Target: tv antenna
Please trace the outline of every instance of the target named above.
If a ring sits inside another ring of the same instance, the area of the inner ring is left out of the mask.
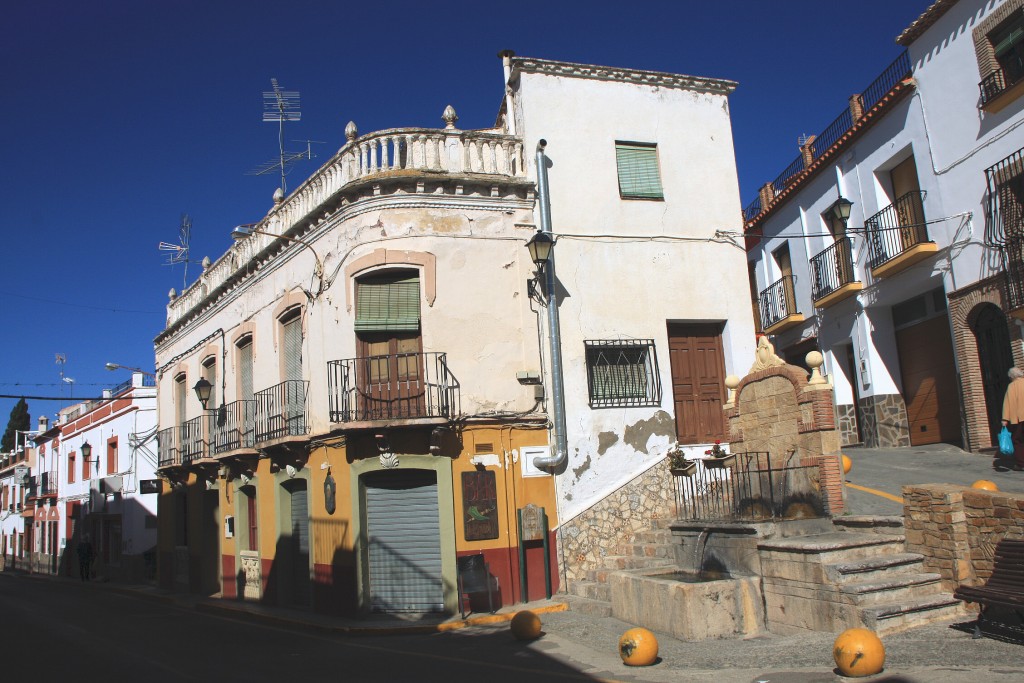
[[[72,378],[65,376],[64,371],[67,360],[66,358],[66,354],[57,352],[55,355],[55,361],[59,368],[59,375],[61,382],[62,392],[63,390],[63,385],[66,384],[70,386],[70,396],[73,401],[73,387],[75,380]]]
[[[286,166],[284,144],[284,122],[296,122],[301,120],[300,102],[300,93],[296,91],[287,91],[281,89],[276,78],[271,78],[272,90],[263,92],[263,122],[277,122],[279,127],[279,155],[278,164],[281,176],[281,189],[286,195]]]
[[[279,169],[282,169],[282,192],[286,191],[284,184],[284,177],[290,170],[292,165],[296,162],[303,159],[311,159],[317,156],[311,152],[311,144],[326,144],[322,141],[306,140],[301,141],[297,140],[293,140],[293,142],[304,142],[306,146],[306,150],[293,152],[289,151],[287,152],[282,150],[281,156],[277,159],[273,159],[257,167],[246,172],[246,175],[266,175]]]
[[[172,266],[182,262],[185,266],[183,278],[183,291],[187,284],[187,270],[190,245],[190,237],[192,222],[188,214],[182,214],[179,229],[179,243],[175,244],[166,242],[161,242],[157,245],[159,250],[169,252],[166,265]]]

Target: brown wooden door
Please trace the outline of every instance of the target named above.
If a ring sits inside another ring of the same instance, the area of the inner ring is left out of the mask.
[[[720,325],[691,325],[673,324],[668,327],[670,361],[674,401],[677,439],[682,443],[707,443],[724,437],[724,357]]]
[[[959,402],[948,317],[942,315],[897,331],[896,337],[903,387],[903,394],[909,423],[910,439],[913,446],[943,442],[960,445],[961,441],[961,428]]]
[[[421,340],[418,332],[379,332],[375,333],[361,333],[359,337],[360,359],[358,369],[358,382],[362,419],[385,419],[423,416],[425,408]]]

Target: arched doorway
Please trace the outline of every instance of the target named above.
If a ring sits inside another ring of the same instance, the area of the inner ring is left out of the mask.
[[[1013,365],[1012,349],[1009,336],[1008,323],[1005,315],[995,304],[987,303],[982,305],[974,321],[973,328],[976,339],[980,366],[982,374],[987,417],[992,443],[996,443],[998,428],[1000,423],[1003,398],[1009,381],[1007,373]]]

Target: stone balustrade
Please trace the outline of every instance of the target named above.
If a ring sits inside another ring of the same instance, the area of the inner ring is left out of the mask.
[[[467,131],[454,128],[455,114],[449,107],[445,113],[446,129],[406,128],[389,129],[358,136],[353,122],[346,127],[347,142],[329,161],[286,198],[275,197],[276,204],[261,221],[251,227],[257,230],[284,236],[307,220],[316,225],[328,215],[314,215],[330,198],[345,188],[377,179],[421,174],[433,178],[440,177],[493,176],[506,179],[526,179],[522,138],[491,131]],[[201,277],[179,296],[173,292],[167,310],[168,328],[184,317],[217,289],[229,283],[231,275],[281,237],[256,234],[237,243],[213,264],[205,268]]]

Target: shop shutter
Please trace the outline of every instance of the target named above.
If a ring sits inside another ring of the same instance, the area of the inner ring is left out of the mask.
[[[369,583],[372,610],[385,612],[432,612],[443,610],[443,597],[437,481],[435,472],[422,470],[396,470],[365,475],[365,487],[369,566]]]

